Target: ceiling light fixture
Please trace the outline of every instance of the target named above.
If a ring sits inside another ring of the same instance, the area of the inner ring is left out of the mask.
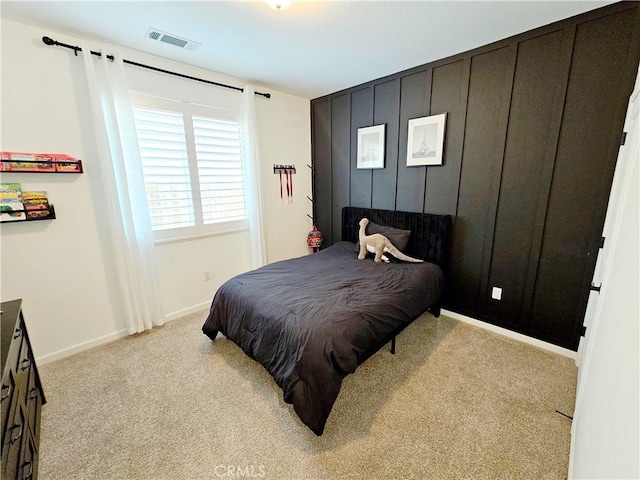
[[[272,8],[278,10],[283,10],[287,8],[292,4],[293,0],[265,0],[266,3]]]

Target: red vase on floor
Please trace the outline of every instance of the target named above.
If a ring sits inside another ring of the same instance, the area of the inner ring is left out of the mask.
[[[315,225],[313,225],[312,229],[309,233],[307,239],[307,244],[313,254],[314,253],[320,250],[320,246],[323,240],[322,235]]]

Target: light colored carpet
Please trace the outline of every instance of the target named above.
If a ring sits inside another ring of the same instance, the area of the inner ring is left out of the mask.
[[[40,451],[40,479],[204,479],[229,478],[302,479],[563,479],[567,476],[571,421],[555,412],[573,413],[577,370],[571,360],[442,316],[437,319],[426,313],[398,336],[398,352],[392,356],[385,347],[346,379],[322,437],[317,437],[301,423],[268,373],[222,336],[213,343],[200,332],[205,312],[178,319],[150,332],[128,337],[40,367],[47,403],[43,409]]]

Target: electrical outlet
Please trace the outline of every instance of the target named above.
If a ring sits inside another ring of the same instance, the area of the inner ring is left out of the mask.
[[[211,280],[211,272],[207,270],[208,271],[204,271],[204,281],[207,281]]]
[[[499,300],[501,300],[502,294],[502,288],[497,287],[493,287],[492,290],[492,299]]]

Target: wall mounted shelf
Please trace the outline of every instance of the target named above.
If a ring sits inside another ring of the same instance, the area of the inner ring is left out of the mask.
[[[15,223],[21,223],[44,220],[51,220],[56,218],[54,205],[50,205],[46,210],[15,210],[4,212],[2,212],[2,216],[0,216],[0,223],[4,223],[8,224]],[[19,213],[24,213],[25,218],[18,220],[7,220],[5,215],[9,215],[12,213],[16,214]],[[28,212],[33,215],[39,212],[49,212],[40,216],[27,216]]]
[[[79,174],[83,173],[83,166],[81,160],[73,161],[51,161],[29,162],[14,160],[9,160],[3,159],[1,162],[9,165],[8,168],[0,170],[3,174],[8,173],[54,173],[59,174],[70,173]],[[20,165],[29,164],[33,164],[33,167],[26,167],[22,166],[16,169],[11,167],[16,164]]]

